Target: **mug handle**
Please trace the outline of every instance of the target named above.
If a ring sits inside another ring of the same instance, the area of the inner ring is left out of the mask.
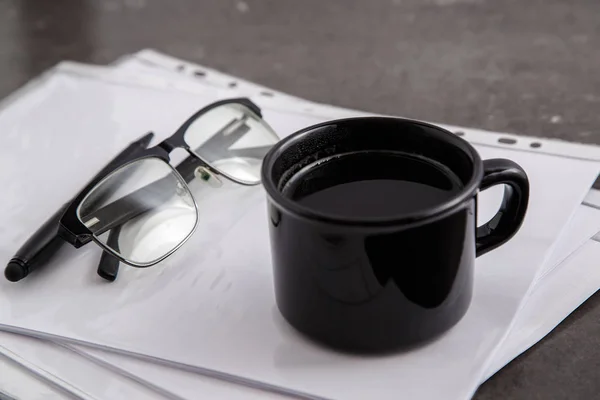
[[[526,172],[515,162],[505,159],[490,159],[483,161],[484,176],[480,187],[481,191],[499,184],[505,184],[505,188],[503,200],[499,210],[489,222],[477,228],[476,237],[476,258],[502,245],[516,234],[523,222],[528,204],[529,196],[529,181]]]

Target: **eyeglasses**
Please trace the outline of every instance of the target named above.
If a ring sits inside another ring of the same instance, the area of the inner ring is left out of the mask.
[[[107,253],[118,260],[135,267],[148,267],[159,263],[180,248],[194,232],[198,223],[198,207],[189,185],[194,180],[219,188],[226,181],[248,186],[259,184],[262,160],[268,151],[279,139],[275,133],[262,118],[260,109],[248,99],[233,99],[214,103],[202,109],[192,116],[171,136],[152,148],[145,149],[116,165],[114,169],[98,176],[81,191],[67,208],[60,221],[59,236],[78,249],[93,240]],[[170,163],[170,154],[176,147],[188,151],[189,156],[174,168]]]

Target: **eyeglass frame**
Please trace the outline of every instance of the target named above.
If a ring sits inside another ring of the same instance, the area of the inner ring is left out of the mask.
[[[235,178],[215,168],[208,162],[194,151],[185,141],[184,137],[187,130],[200,116],[216,108],[229,104],[239,104],[247,108],[262,120],[262,113],[260,108],[248,98],[235,98],[215,102],[199,110],[190,117],[170,136],[154,146],[143,150],[124,159],[106,172],[95,177],[85,186],[71,202],[61,217],[58,229],[58,236],[76,248],[80,248],[92,241],[99,245],[103,250],[120,261],[133,267],[144,268],[155,265],[167,258],[183,246],[196,230],[198,223],[197,217],[192,229],[180,243],[161,257],[148,263],[139,263],[126,259],[97,238],[92,232],[80,219],[78,215],[79,208],[89,193],[107,178],[119,170],[132,163],[151,158],[159,159],[169,166],[174,174],[191,195],[196,212],[198,217],[198,205],[185,179],[179,171],[182,167],[191,168],[191,173],[200,167],[205,168],[208,172],[216,177],[223,177],[231,182],[245,186],[256,186],[262,182],[252,183]],[[170,153],[177,147],[187,151],[189,155],[175,168],[170,162]]]

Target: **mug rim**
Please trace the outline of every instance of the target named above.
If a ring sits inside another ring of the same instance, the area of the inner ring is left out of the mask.
[[[263,161],[261,171],[262,183],[269,197],[281,210],[303,219],[335,225],[356,226],[385,226],[400,225],[433,219],[450,212],[459,207],[478,192],[480,183],[483,177],[483,165],[480,155],[470,143],[446,129],[436,125],[417,120],[397,117],[373,116],[354,117],[331,120],[309,126],[293,133],[276,143],[269,151]],[[467,154],[473,160],[473,169],[469,181],[456,193],[449,199],[435,206],[414,212],[403,213],[386,217],[342,217],[314,210],[288,198],[282,194],[273,180],[271,174],[274,164],[285,150],[294,144],[304,139],[316,130],[325,127],[370,120],[375,121],[399,122],[422,126],[430,129],[434,129],[447,136],[449,141],[448,145],[455,147]]]

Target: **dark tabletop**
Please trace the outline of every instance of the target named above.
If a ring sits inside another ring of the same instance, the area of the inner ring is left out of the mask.
[[[150,47],[312,100],[353,108],[463,126],[600,144],[600,0],[208,0],[0,0],[0,99],[42,71],[64,59],[107,64],[121,55]],[[600,399],[600,296],[596,294],[548,336],[481,386],[475,399]]]

